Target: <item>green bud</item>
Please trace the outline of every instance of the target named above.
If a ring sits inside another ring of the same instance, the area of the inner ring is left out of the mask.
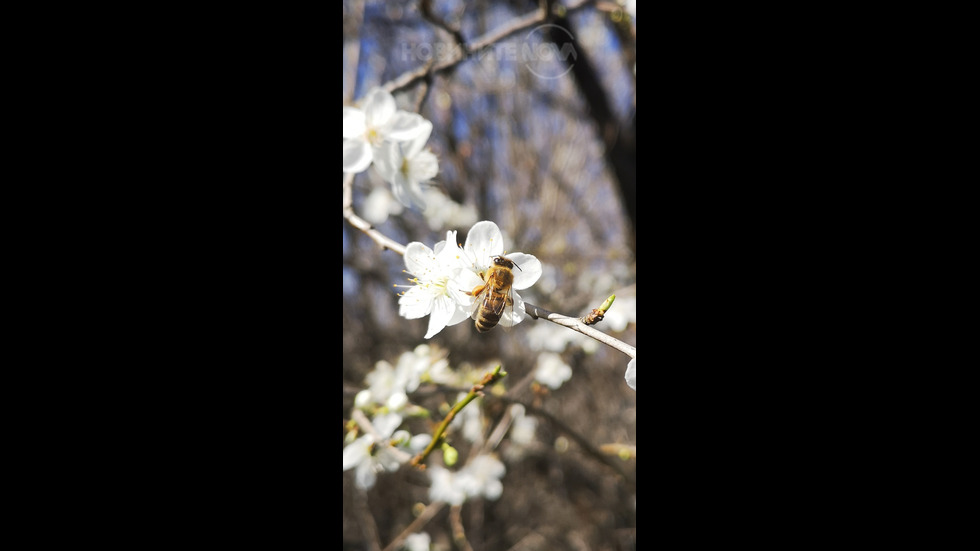
[[[443,443],[442,447],[443,453],[443,460],[445,465],[450,467],[454,465],[458,460],[458,451],[447,443]]]

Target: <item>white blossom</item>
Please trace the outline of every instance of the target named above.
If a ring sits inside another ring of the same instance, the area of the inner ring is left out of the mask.
[[[385,222],[390,215],[397,215],[402,213],[404,209],[402,204],[396,200],[389,189],[385,187],[377,186],[365,197],[361,210],[361,214],[363,218],[372,224],[377,226]]]
[[[429,315],[428,329],[425,338],[430,338],[447,326],[456,324],[467,319],[469,313],[460,306],[467,300],[460,287],[449,283],[461,269],[459,248],[456,242],[456,231],[448,231],[446,241],[438,242],[433,250],[419,242],[412,242],[407,245],[404,255],[406,271],[415,276],[411,281],[415,284],[402,294],[399,300],[399,314],[408,319],[416,319]]]
[[[467,498],[484,497],[491,500],[499,498],[502,493],[503,487],[501,480],[506,471],[504,464],[494,457],[489,455],[482,455],[475,458],[458,472],[453,472],[434,464],[429,470],[431,483],[429,493],[429,498],[434,501],[442,501],[451,505],[461,505]]]
[[[468,269],[459,272],[457,279],[461,289],[471,290],[485,283],[482,274],[487,273],[495,257],[504,255],[505,250],[502,234],[496,224],[490,221],[479,221],[471,228],[464,243],[463,250]],[[525,317],[524,300],[517,291],[527,289],[539,279],[542,273],[542,265],[535,256],[519,252],[509,252],[504,256],[514,262],[512,290],[513,308],[505,310],[498,323],[504,327],[510,327],[522,321]],[[478,319],[480,303],[471,295],[467,308],[472,319]]]
[[[509,433],[511,441],[517,445],[524,446],[531,444],[535,439],[535,433],[537,426],[537,418],[525,414],[525,407],[521,404],[514,404],[510,407],[513,418],[512,426]]]
[[[376,156],[377,148],[388,142],[396,142],[414,139],[425,129],[424,124],[428,122],[420,115],[397,109],[393,96],[382,88],[376,87],[368,92],[361,102],[361,107],[343,106],[344,173],[360,173],[369,167]]]
[[[534,376],[535,380],[553,389],[558,389],[563,383],[571,378],[572,374],[572,368],[566,364],[559,354],[549,352],[543,352],[538,355]]]
[[[461,204],[454,201],[435,187],[430,187],[423,190],[426,207],[422,214],[426,219],[430,228],[435,231],[447,227],[465,227],[473,225],[477,220],[477,212],[475,206],[471,204]]]
[[[457,480],[457,474],[438,465],[434,465],[428,468],[431,482],[429,492],[429,499],[433,501],[441,501],[451,505],[461,505],[466,499],[466,494],[461,480]]]
[[[500,479],[506,472],[504,465],[497,459],[489,455],[481,455],[471,461],[458,474],[460,483],[467,497],[484,497],[491,500],[495,500],[500,497],[503,487]]]
[[[402,421],[402,417],[394,413],[377,415],[372,422],[378,436],[367,433],[345,447],[343,451],[343,471],[355,469],[355,485],[362,489],[369,489],[374,486],[378,474],[385,471],[392,472],[397,470],[405,459],[403,455],[393,447],[390,438]]]
[[[411,140],[401,142],[387,141],[379,145],[375,152],[375,167],[384,180],[392,186],[392,192],[397,200],[402,204],[409,207],[425,208],[425,201],[421,184],[429,181],[438,174],[438,160],[432,152],[423,148],[432,131],[432,123],[423,119],[421,132]]]

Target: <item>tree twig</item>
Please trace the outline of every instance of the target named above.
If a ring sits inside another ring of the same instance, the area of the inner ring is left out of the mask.
[[[585,324],[581,318],[576,318],[553,312],[538,306],[526,302],[524,303],[525,311],[534,319],[542,318],[557,324],[576,331],[593,338],[602,343],[619,350],[631,358],[636,358],[636,348],[628,344]]]
[[[417,69],[406,72],[383,84],[382,88],[392,93],[405,89],[415,84],[427,76],[444,72],[452,68],[498,42],[511,35],[546,21],[551,15],[543,8],[539,8],[528,14],[515,19],[503,26],[479,37],[464,46],[454,50],[454,55],[448,59],[436,64],[423,66]],[[571,13],[593,3],[597,0],[581,0],[565,8],[565,13]],[[445,29],[452,33],[451,29]]]
[[[501,378],[506,376],[506,372],[502,371],[500,365],[497,365],[495,369],[485,375],[481,381],[473,386],[465,397],[452,408],[434,432],[431,440],[428,446],[420,453],[410,460],[411,465],[424,469],[424,461],[439,444],[443,437],[447,428],[458,412],[479,396],[483,396],[483,389],[488,385],[492,384]]]
[[[423,511],[413,522],[385,547],[383,551],[396,551],[408,536],[421,530],[446,504],[440,501],[435,501],[426,507]]]
[[[405,246],[389,238],[371,226],[371,224],[354,213],[353,206],[353,200],[352,185],[355,174],[351,173],[344,174],[343,189],[343,216],[347,220],[355,227],[364,232],[383,248],[391,249],[399,254],[404,255],[405,251]]]

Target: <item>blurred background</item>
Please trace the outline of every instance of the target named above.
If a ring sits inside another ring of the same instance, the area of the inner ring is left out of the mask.
[[[462,244],[470,227],[479,220],[493,220],[504,234],[506,249],[536,255],[545,269],[540,281],[520,295],[529,303],[570,316],[583,316],[613,293],[617,298],[607,316],[595,328],[636,346],[635,229],[636,224],[635,75],[635,5],[630,2],[438,1],[344,1],[343,105],[355,105],[371,87],[389,84],[399,108],[420,114],[434,124],[427,146],[439,159],[439,173],[426,190],[427,209],[419,211],[400,206],[372,167],[353,178],[353,210],[388,237],[404,245],[416,240],[431,247],[455,229]],[[428,318],[409,320],[399,316],[395,284],[407,283],[402,256],[385,248],[343,220],[343,422],[348,424],[356,393],[368,386],[366,378],[381,361],[396,364],[405,352],[438,356],[453,370],[482,372],[499,363],[507,373],[499,397],[491,394],[467,407],[478,411],[481,436],[449,435],[462,463],[486,443],[506,412],[519,403],[528,419],[518,443],[509,434],[492,450],[506,466],[500,498],[467,500],[456,512],[447,506],[421,528],[431,536],[431,549],[586,549],[635,549],[635,392],[624,383],[628,356],[585,336],[546,321],[527,319],[509,331],[477,332],[470,321],[454,325],[425,341]],[[429,474],[410,468],[381,474],[371,489],[356,488],[352,471],[344,472],[344,550],[383,549],[418,517],[421,506],[428,505]],[[411,401],[432,411],[431,419],[412,419],[414,433],[429,432],[457,396],[451,388],[423,384]],[[555,388],[534,381],[534,371],[547,362],[568,366],[572,375]],[[398,78],[441,62],[446,69],[415,79]],[[490,35],[499,37],[485,49],[470,53],[462,48]],[[545,4],[552,4],[550,19],[534,19]],[[454,529],[465,531],[465,539],[453,540]]]

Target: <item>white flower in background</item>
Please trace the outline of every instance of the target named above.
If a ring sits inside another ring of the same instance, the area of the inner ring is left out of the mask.
[[[467,227],[472,225],[478,220],[475,206],[471,204],[460,204],[455,202],[435,187],[429,187],[424,190],[425,209],[422,213],[431,229],[435,231],[448,227]]]
[[[636,388],[636,358],[634,357],[629,361],[625,376],[626,382],[635,392]]]
[[[431,441],[431,435],[424,433],[412,436],[407,430],[399,430],[394,433],[390,440],[393,443],[400,449],[413,456],[423,451]]]
[[[459,431],[465,439],[471,442],[477,442],[481,440],[483,435],[482,402],[482,398],[478,397],[454,417],[449,426],[454,431]],[[462,392],[457,395],[456,402],[460,402],[466,397],[467,393]]]
[[[407,537],[403,544],[403,549],[407,551],[429,551],[430,547],[431,539],[429,534],[425,532],[412,534]]]
[[[510,412],[512,416],[512,423],[508,433],[508,437],[510,445],[505,447],[503,450],[504,457],[510,460],[518,461],[523,458],[526,450],[536,442],[536,431],[538,422],[536,418],[525,413],[525,407],[521,404],[513,404],[510,408]]]
[[[388,141],[396,142],[414,139],[425,129],[425,123],[431,124],[420,115],[397,109],[393,96],[382,88],[376,87],[368,92],[361,102],[362,107],[344,106],[343,128],[344,146],[344,173],[358,173],[367,169],[375,158],[377,148]]]
[[[411,281],[415,284],[399,296],[399,314],[408,319],[416,319],[429,315],[428,329],[425,338],[430,338],[447,326],[456,324],[468,318],[468,312],[459,305],[466,301],[466,296],[458,285],[448,283],[461,270],[460,259],[460,250],[456,242],[456,231],[448,231],[446,240],[436,244],[433,250],[419,242],[412,242],[407,245],[404,255],[406,271],[415,276]]]
[[[539,323],[532,326],[524,335],[527,345],[533,350],[555,352],[563,352],[569,344],[580,342],[586,340],[594,340],[574,331],[570,331],[565,327],[550,323]]]
[[[521,446],[527,446],[535,441],[535,434],[537,426],[537,418],[525,414],[525,407],[521,404],[514,404],[510,407],[513,420],[509,434],[512,442]]]
[[[429,181],[438,174],[438,159],[430,150],[422,150],[432,131],[432,123],[423,119],[421,132],[410,140],[398,142],[388,140],[380,144],[375,151],[375,167],[384,180],[391,184],[394,196],[403,206],[425,208],[425,201],[421,184]]]
[[[513,310],[507,309],[499,320],[499,326],[510,327],[520,322],[525,318],[524,301],[517,291],[527,289],[541,277],[542,265],[535,256],[519,252],[509,252],[504,255],[504,246],[502,234],[496,224],[490,221],[479,221],[471,228],[467,236],[463,249],[468,269],[460,271],[457,278],[459,288],[469,291],[485,282],[480,274],[486,273],[495,257],[502,255],[514,262],[513,277]],[[479,312],[479,303],[475,297],[464,295],[470,316],[475,320]]]
[[[402,421],[402,416],[393,413],[375,416],[372,423],[379,437],[370,433],[363,435],[345,447],[343,453],[343,471],[355,469],[355,485],[362,489],[371,489],[376,482],[377,474],[387,471],[392,472],[397,471],[404,459],[404,455],[391,446],[390,438]]]
[[[559,355],[551,352],[543,352],[538,355],[534,376],[535,380],[555,390],[559,388],[563,383],[571,378],[572,374],[572,368],[565,363]]]
[[[389,190],[385,187],[375,187],[365,198],[361,210],[361,216],[373,225],[377,226],[385,222],[390,215],[398,215],[402,213],[404,209],[402,204],[398,202]]]
[[[429,473],[431,482],[429,492],[429,499],[434,502],[441,501],[451,505],[460,505],[466,500],[466,493],[460,480],[457,480],[457,474],[442,467],[437,465],[433,465],[427,469]]]
[[[497,458],[487,455],[481,455],[471,461],[457,475],[467,497],[484,497],[491,500],[495,500],[500,497],[503,487],[500,479],[506,472],[504,465]]]
[[[429,470],[431,483],[428,497],[433,501],[442,501],[451,505],[461,505],[467,498],[482,497],[492,500],[499,498],[502,493],[503,487],[500,479],[506,472],[504,465],[496,458],[486,455],[477,457],[459,471],[454,473],[435,464]]]

